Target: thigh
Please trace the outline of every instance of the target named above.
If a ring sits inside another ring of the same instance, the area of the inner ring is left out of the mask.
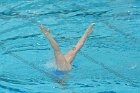
[[[61,52],[62,51],[54,51],[55,58],[57,62],[66,62],[66,60],[64,56]]]

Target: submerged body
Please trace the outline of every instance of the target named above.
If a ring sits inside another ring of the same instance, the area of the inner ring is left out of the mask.
[[[48,39],[50,42],[52,47],[53,47],[55,58],[55,62],[57,69],[57,71],[66,72],[71,70],[72,69],[72,65],[71,64],[75,57],[78,51],[80,50],[89,34],[92,32],[92,29],[94,25],[94,23],[92,23],[87,29],[84,34],[80,39],[73,49],[72,49],[69,51],[64,55],[62,53],[60,49],[60,48],[57,43],[50,34],[48,29],[46,29],[41,23],[40,28],[45,35]]]

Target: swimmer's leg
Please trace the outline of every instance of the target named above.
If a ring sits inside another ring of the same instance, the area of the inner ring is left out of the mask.
[[[59,70],[64,69],[66,68],[64,68],[65,66],[63,65],[67,65],[67,64],[66,60],[59,47],[59,46],[52,36],[50,34],[48,29],[47,29],[42,25],[40,25],[40,28],[45,35],[48,39],[51,44],[51,45],[53,48],[56,62],[56,64]]]
[[[71,63],[79,50],[81,49],[85,41],[88,36],[92,31],[92,29],[95,23],[92,23],[87,29],[84,34],[80,39],[73,49],[69,51],[68,52],[65,56],[65,58],[67,61],[67,62]]]
[[[60,49],[57,43],[52,37],[50,34],[49,30],[47,29],[46,29],[41,23],[40,28],[45,35],[48,39],[50,41],[52,48],[53,46],[54,51],[60,51]]]

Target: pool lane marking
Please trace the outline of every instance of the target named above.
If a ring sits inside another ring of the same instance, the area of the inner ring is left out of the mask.
[[[104,64],[96,60],[87,54],[83,52],[80,51],[79,53],[90,61],[98,65],[99,65],[104,69],[118,77],[122,79],[123,80],[124,80],[130,83],[131,85],[136,86],[138,85],[134,84],[135,82],[127,77],[126,77],[113,69],[108,66],[107,66]]]
[[[101,22],[103,23],[111,29],[113,29],[113,31],[117,32],[124,36],[125,38],[130,39],[129,42],[130,40],[135,43],[137,40],[137,38],[133,37],[129,34],[128,34],[123,31],[122,31],[115,26],[116,25],[111,25],[110,23],[106,21],[107,22]]]

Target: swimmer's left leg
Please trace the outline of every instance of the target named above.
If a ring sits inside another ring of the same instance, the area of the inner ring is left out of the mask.
[[[79,50],[81,49],[84,44],[85,41],[88,36],[92,31],[92,29],[95,23],[92,23],[87,29],[84,34],[80,39],[73,49],[70,50],[70,52],[69,50],[67,54],[65,54],[65,58],[67,61],[67,62],[71,63]]]

